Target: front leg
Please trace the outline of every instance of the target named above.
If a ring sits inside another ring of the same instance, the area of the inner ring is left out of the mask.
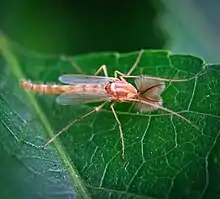
[[[126,81],[124,78],[125,74],[121,73],[121,72],[117,70],[113,72],[115,73],[114,74],[115,78],[118,78],[122,80],[122,81]]]
[[[80,74],[86,74],[81,68],[81,67],[76,64],[76,63],[71,60],[71,57],[65,56],[66,55],[61,55],[60,59],[63,61],[69,61],[76,72]],[[102,65],[102,66],[98,68],[96,72],[93,74],[96,76],[102,72],[103,70],[105,77],[109,77],[108,74],[107,68],[106,65]]]
[[[139,52],[137,57],[134,63],[131,68],[127,73],[126,75],[128,75],[128,76],[132,74],[132,73],[136,68],[139,63],[142,56],[144,52],[144,51],[142,48]]]
[[[119,119],[114,108],[114,106],[116,103],[117,102],[113,102],[110,106],[110,107],[115,118],[119,128],[119,132],[121,140],[122,154],[122,158],[124,161],[124,154],[125,148],[124,139],[123,132],[120,120]]]
[[[102,70],[104,73],[105,77],[110,77],[108,75],[108,71],[106,65],[102,65],[101,67],[97,69],[97,70],[94,74],[96,77]]]

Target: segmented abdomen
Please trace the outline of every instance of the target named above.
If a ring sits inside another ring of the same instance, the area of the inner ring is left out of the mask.
[[[71,85],[61,85],[45,84],[35,84],[31,82],[23,80],[20,83],[21,87],[27,90],[31,90],[29,91],[45,94],[59,94],[71,92],[69,91],[73,89]]]
[[[73,85],[62,85],[44,84],[35,84],[29,81],[23,80],[20,83],[22,88],[23,88],[30,91],[45,94],[62,94],[66,93],[85,94],[92,94],[99,93],[104,94],[106,93],[105,86],[106,85],[99,84],[83,85],[85,84]]]

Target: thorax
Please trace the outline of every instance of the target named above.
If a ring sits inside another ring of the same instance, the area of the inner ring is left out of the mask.
[[[111,97],[115,99],[113,100],[119,101],[123,101],[128,98],[134,98],[137,94],[137,89],[131,84],[126,81],[121,80],[117,80],[113,82],[108,84],[106,87],[107,94]]]

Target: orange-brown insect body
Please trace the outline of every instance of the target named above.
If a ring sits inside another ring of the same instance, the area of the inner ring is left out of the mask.
[[[107,94],[112,97],[115,101],[124,101],[124,99],[131,98],[135,97],[137,94],[137,89],[132,85],[126,81],[121,80],[117,80],[112,83],[109,83],[106,87]]]
[[[31,82],[27,81],[21,81],[21,86],[26,89],[35,92],[45,94],[73,94],[75,93],[80,94],[78,93],[84,94],[88,94],[100,93],[105,94],[111,99],[118,101],[124,101],[124,99],[131,98],[135,97],[137,94],[137,89],[132,85],[126,81],[122,81],[122,80],[117,79],[113,82],[110,82],[106,84],[85,84],[71,85],[41,84],[35,84]]]
[[[73,85],[69,85],[43,84],[35,84],[31,82],[22,80],[24,81],[21,81],[21,85],[24,89],[31,90],[29,91],[45,94],[64,94],[73,93],[71,94],[77,93],[81,93],[92,94],[95,92],[103,92],[106,86],[107,85],[101,84],[93,84],[89,85],[83,84]]]

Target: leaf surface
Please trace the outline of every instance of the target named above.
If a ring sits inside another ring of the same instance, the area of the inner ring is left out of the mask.
[[[138,114],[132,109],[130,104],[117,104],[115,108],[123,129],[125,141],[125,160],[121,160],[121,144],[118,127],[113,115],[108,106],[97,113],[77,123],[55,140],[54,145],[70,177],[72,184],[79,190],[79,194],[84,197],[101,198],[202,198],[209,187],[209,155],[215,145],[219,135],[220,119],[219,114],[220,108],[219,85],[220,65],[207,65],[199,58],[188,55],[178,55],[172,54],[167,51],[145,51],[133,75],[142,74],[166,78],[189,78],[204,69],[205,74],[193,80],[186,82],[167,83],[166,88],[162,95],[164,102],[164,106],[183,115],[199,127],[201,131],[197,130],[181,119],[160,110],[146,114]],[[45,143],[46,139],[50,137],[65,126],[72,120],[86,113],[94,108],[96,104],[77,106],[61,106],[55,103],[55,96],[37,95],[23,91],[19,86],[19,77],[24,76],[34,82],[41,83],[45,82],[52,83],[58,83],[59,75],[77,73],[71,62],[77,64],[85,74],[91,75],[103,64],[107,65],[109,74],[113,76],[114,70],[118,70],[125,74],[136,60],[138,52],[119,54],[114,52],[94,53],[72,57],[64,61],[61,57],[40,55],[17,47],[11,46],[12,51],[18,64],[16,66],[7,57],[5,52],[6,62],[2,60],[3,71],[1,81],[1,95],[4,100],[3,108],[8,107],[12,110],[19,110],[17,114],[20,118],[26,121],[27,128],[21,128],[23,122],[15,121],[15,116],[8,117],[5,111],[1,112],[1,125],[5,122],[3,118],[8,118],[8,128],[4,129],[5,135],[12,135],[13,130],[18,124],[23,132],[22,141],[14,143],[18,147],[17,151],[27,143],[31,143],[28,149],[24,148],[24,157],[29,157],[31,150],[32,157],[36,157],[42,162],[41,169],[51,169],[50,166],[45,167],[45,161],[53,161],[55,157],[46,151],[53,149],[53,144],[45,151],[36,147]],[[18,136],[13,135],[12,137],[15,141]],[[22,71],[20,76],[17,67]],[[1,138],[1,143],[6,143],[8,139],[4,142]],[[33,119],[28,121],[25,117]],[[45,152],[48,157],[44,159]],[[7,101],[8,106],[4,105]]]

